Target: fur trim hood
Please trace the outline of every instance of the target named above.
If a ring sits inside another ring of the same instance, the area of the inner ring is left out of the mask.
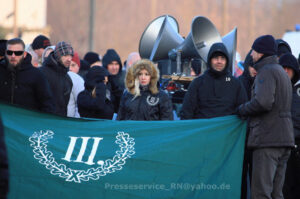
[[[151,77],[149,85],[149,91],[153,94],[157,94],[158,92],[157,83],[159,79],[159,71],[152,61],[145,59],[144,59],[137,61],[135,64],[128,69],[126,74],[125,83],[126,88],[132,95],[139,96],[140,94],[140,86],[138,77],[139,73],[142,69],[146,69],[150,74]]]

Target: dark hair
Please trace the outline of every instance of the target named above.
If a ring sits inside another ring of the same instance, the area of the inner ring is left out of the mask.
[[[11,39],[7,41],[7,45],[5,46],[17,44],[21,44],[23,47],[24,50],[25,48],[25,44],[23,40],[19,38],[15,38]]]

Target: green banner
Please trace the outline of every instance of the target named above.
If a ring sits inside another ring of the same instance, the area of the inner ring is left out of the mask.
[[[120,121],[80,119],[66,118],[27,110],[16,107],[0,104],[0,110],[3,121],[5,138],[8,153],[10,180],[10,186],[9,199],[25,198],[36,199],[57,199],[64,198],[79,199],[83,198],[94,199],[104,198],[109,199],[176,199],[210,198],[235,199],[240,199],[241,176],[246,127],[246,123],[235,116],[222,117],[210,119],[175,121]]]

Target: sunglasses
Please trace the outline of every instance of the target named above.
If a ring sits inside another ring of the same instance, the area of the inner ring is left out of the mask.
[[[12,56],[14,52],[15,56],[20,56],[25,52],[23,51],[16,51],[6,50],[6,54],[11,56],[11,54]]]

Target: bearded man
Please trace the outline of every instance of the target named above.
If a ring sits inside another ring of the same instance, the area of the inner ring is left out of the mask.
[[[7,103],[19,105],[26,108],[47,112],[54,113],[54,104],[51,91],[48,83],[45,77],[40,70],[32,66],[31,61],[31,55],[25,51],[25,45],[23,41],[19,38],[15,38],[7,41],[5,53],[5,57],[0,63],[0,101],[3,101]]]

